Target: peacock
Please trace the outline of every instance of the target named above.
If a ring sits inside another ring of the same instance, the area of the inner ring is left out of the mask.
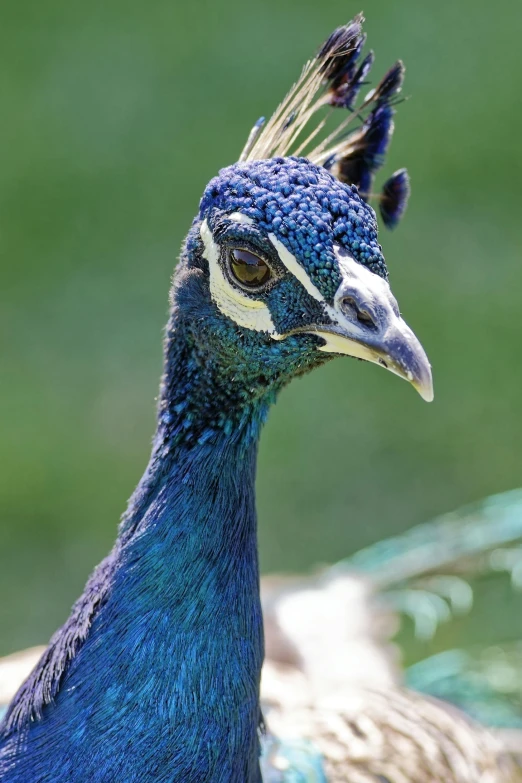
[[[420,343],[403,319],[390,288],[373,209],[369,206],[375,172],[384,162],[404,74],[403,64],[397,62],[362,100],[358,100],[374,60],[372,51],[363,57],[362,16],[333,31],[269,121],[258,120],[237,163],[221,170],[206,188],[181,253],[172,284],[156,430],[150,460],[122,518],[113,550],[95,569],[64,625],[57,631],[10,702],[0,728],[0,782],[9,783],[203,782],[258,783],[262,778],[260,755],[264,724],[260,703],[263,632],[257,552],[254,484],[258,442],[263,423],[279,392],[289,381],[342,354],[375,363],[409,381],[428,402],[433,397],[431,367]],[[403,168],[387,180],[377,200],[384,225],[395,227],[404,211],[409,193],[408,175]],[[322,747],[310,766],[271,764],[270,750],[263,755],[264,779],[283,774],[285,780],[323,780],[330,751]],[[490,754],[478,729],[468,728],[467,755]],[[349,779],[334,769],[329,779]],[[435,719],[429,713],[423,720],[428,729]]]

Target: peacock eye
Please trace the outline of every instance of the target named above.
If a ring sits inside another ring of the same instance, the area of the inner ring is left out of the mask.
[[[272,271],[268,265],[262,258],[247,250],[234,248],[229,251],[229,266],[232,276],[244,287],[250,289],[258,289],[266,284],[270,279],[272,275]]]

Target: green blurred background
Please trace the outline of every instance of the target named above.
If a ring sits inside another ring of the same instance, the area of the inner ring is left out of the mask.
[[[270,113],[309,56],[333,28],[361,9],[340,0],[267,1],[258,3],[107,0],[3,0],[0,35],[0,247],[2,270],[0,293],[0,653],[45,640],[64,619],[92,567],[111,547],[118,518],[146,463],[152,434],[169,282],[180,245],[208,179],[236,158],[256,117]],[[522,285],[520,195],[522,108],[520,97],[522,6],[517,0],[440,0],[436,4],[411,0],[365,0],[366,30],[377,57],[374,79],[399,56],[407,62],[406,103],[401,105],[386,175],[404,164],[410,169],[414,198],[398,232],[382,235],[394,289],[406,317],[423,342],[434,366],[436,400],[427,406],[406,384],[377,368],[341,359],[287,388],[273,412],[262,441],[258,484],[262,570],[300,569],[342,557],[367,544],[478,497],[521,484],[521,300]]]

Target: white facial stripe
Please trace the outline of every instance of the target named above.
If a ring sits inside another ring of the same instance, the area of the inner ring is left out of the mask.
[[[219,263],[220,251],[218,246],[215,242],[205,219],[200,226],[200,233],[204,246],[204,256],[209,265],[210,285],[211,296],[220,311],[240,326],[260,332],[267,332],[277,340],[278,336],[273,323],[269,309],[262,301],[250,298],[244,295],[229,282],[224,275]]]
[[[334,298],[334,307],[326,305],[329,317],[346,332],[346,336],[336,335],[325,332],[321,334],[326,344],[320,347],[320,351],[346,354],[369,361],[376,361],[376,355],[372,350],[359,342],[365,340],[365,330],[355,322],[346,318],[338,304],[338,298],[342,295],[343,287],[348,280],[354,287],[363,300],[370,305],[377,303],[382,307],[387,307],[392,311],[393,296],[388,282],[349,256],[336,252],[336,257],[342,277],[342,282]]]
[[[269,238],[277,252],[280,260],[291,274],[296,277],[310,295],[318,301],[324,302],[324,298],[320,292],[313,283],[304,269],[298,262],[295,257],[277,237],[273,233],[269,233]]]
[[[248,216],[242,213],[238,212],[234,212],[229,215],[229,219],[235,222],[250,225],[254,224],[254,220]]]
[[[355,283],[358,290],[369,304],[375,301],[382,303],[390,303],[394,299],[388,282],[383,278],[372,272],[365,266],[357,262],[349,256],[336,252],[336,258],[344,280],[349,279]]]
[[[365,332],[357,323],[344,317],[337,300],[343,296],[343,287],[347,281],[353,286],[364,301],[371,305],[376,303],[388,309],[392,318],[402,321],[395,313],[396,304],[388,282],[349,256],[336,252],[336,257],[342,276],[342,282],[334,298],[335,307],[327,306],[327,311],[333,322],[337,323],[344,331],[343,335],[333,333],[317,331],[326,343],[318,349],[330,353],[345,354],[374,363],[380,363],[380,357],[372,348],[364,344]],[[397,372],[393,367],[388,366],[392,372]]]

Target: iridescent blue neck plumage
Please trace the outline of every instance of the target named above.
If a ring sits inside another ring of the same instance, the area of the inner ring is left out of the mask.
[[[175,306],[168,329],[165,370],[156,439],[150,464],[128,507],[114,550],[94,573],[66,625],[55,635],[38,669],[23,688],[11,708],[0,739],[0,779],[5,783],[36,781],[59,783],[105,783],[109,781],[226,781],[232,783],[258,782],[258,690],[263,648],[258,576],[254,482],[258,435],[269,402],[259,395],[247,406],[242,398],[229,397],[229,405],[223,409],[224,385],[216,386],[215,365],[192,344]],[[29,740],[24,752],[20,739]]]

